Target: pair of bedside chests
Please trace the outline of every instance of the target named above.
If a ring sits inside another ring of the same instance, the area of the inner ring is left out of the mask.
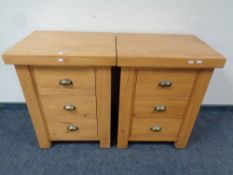
[[[118,148],[127,148],[129,141],[159,141],[174,142],[176,148],[185,148],[196,120],[204,96],[214,69],[215,68],[224,66],[225,58],[196,37],[191,35],[140,34],[121,34],[74,32],[56,32],[38,31],[31,34],[8,51],[4,53],[3,57],[6,64],[14,64],[21,84],[34,128],[41,148],[49,148],[52,141],[100,141],[100,148],[110,148],[111,98],[111,67],[116,66],[121,67],[120,80],[120,86],[118,132]]]

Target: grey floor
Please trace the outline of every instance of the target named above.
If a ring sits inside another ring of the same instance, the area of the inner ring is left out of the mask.
[[[93,175],[97,174],[118,175],[120,174],[127,175],[131,174],[136,175],[157,175],[155,174],[170,175],[233,175],[233,107],[208,107],[202,108],[197,122],[194,129],[187,149],[183,150],[176,150],[172,143],[133,143],[129,144],[129,148],[125,150],[121,150],[117,149],[115,144],[109,149],[100,149],[97,142],[85,142],[59,143],[53,144],[53,148],[43,150],[38,148],[37,142],[32,127],[27,110],[25,105],[18,105],[12,106],[1,104],[0,107],[0,174],[9,175],[17,174],[30,175],[42,174],[69,175]],[[113,143],[115,143],[116,138],[113,138]]]

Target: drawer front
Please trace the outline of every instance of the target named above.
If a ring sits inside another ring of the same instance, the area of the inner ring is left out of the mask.
[[[82,68],[56,68],[38,67],[34,67],[33,70],[38,90],[40,95],[55,94],[64,94],[77,95],[90,96],[94,96],[95,94],[95,80],[94,69]]]
[[[93,140],[97,139],[97,128],[96,105],[96,98],[91,96],[83,96],[61,95],[41,95],[40,97],[42,106],[45,116],[48,127],[50,138],[52,140]],[[73,131],[69,131],[68,127],[75,127],[73,126],[79,127]]]
[[[61,95],[41,95],[40,97],[45,116],[51,116],[55,118],[58,116],[81,118],[96,118],[96,98],[91,96],[81,96]]]
[[[80,118],[76,116],[60,116],[52,117],[54,116],[49,116],[46,118],[49,132],[50,139],[53,140],[98,140],[97,133],[97,119],[95,118]]]
[[[177,137],[181,123],[181,119],[136,119],[134,118],[132,122],[131,134],[129,140],[134,141],[174,141],[178,138]]]
[[[134,102],[133,115],[134,118],[182,118],[184,114],[188,102],[188,98],[169,98],[163,97],[165,98],[157,97],[159,98],[153,97],[136,97]]]
[[[195,80],[196,75],[196,71],[185,71],[169,70],[165,71],[161,70],[139,70],[138,73],[137,77],[136,90],[136,96],[142,96],[169,97],[187,97],[189,96]]]

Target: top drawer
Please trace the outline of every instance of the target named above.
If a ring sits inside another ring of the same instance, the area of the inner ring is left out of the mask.
[[[187,97],[189,96],[196,77],[196,72],[194,71],[189,71],[167,70],[141,70],[139,69],[138,71],[136,87],[136,96],[146,96],[167,97]]]
[[[84,68],[58,68],[38,67],[34,67],[33,70],[38,90],[40,95],[57,94],[82,95],[85,96],[95,96],[95,80],[94,69]]]

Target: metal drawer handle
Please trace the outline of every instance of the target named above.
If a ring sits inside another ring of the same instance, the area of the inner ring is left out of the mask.
[[[68,86],[73,85],[73,82],[69,79],[63,79],[59,81],[59,84],[62,86]]]
[[[154,132],[160,132],[162,128],[160,127],[162,126],[156,125],[153,126],[149,129]]]
[[[159,112],[165,112],[166,110],[166,106],[162,105],[159,105],[154,107],[154,111]]]
[[[75,124],[71,124],[67,126],[67,130],[73,132],[74,131],[78,131],[79,130],[78,126],[74,125]]]
[[[67,104],[69,105],[64,105],[64,110],[69,111],[74,111],[76,108],[77,107],[71,104]]]
[[[162,80],[161,82],[160,80],[159,86],[163,88],[171,87],[172,86],[172,82],[169,80]]]

